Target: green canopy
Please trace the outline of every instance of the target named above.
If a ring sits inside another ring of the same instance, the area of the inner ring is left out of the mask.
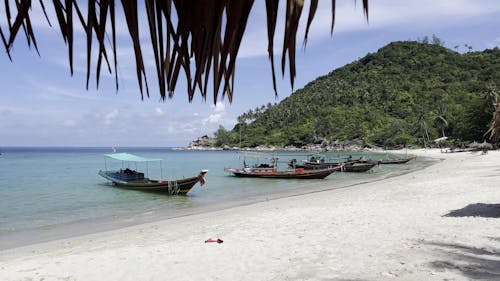
[[[137,162],[147,162],[158,161],[162,161],[162,159],[152,158],[146,158],[142,157],[127,153],[116,153],[112,154],[105,154],[105,156],[118,160],[124,161]]]

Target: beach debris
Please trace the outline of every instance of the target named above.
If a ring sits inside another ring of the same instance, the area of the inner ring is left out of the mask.
[[[215,242],[221,244],[219,243],[223,243],[223,240],[222,240],[218,238],[217,239],[213,238],[208,238],[210,239],[205,240],[205,243],[210,243]]]
[[[479,143],[475,141],[467,146],[474,151],[480,151],[487,152],[487,150],[491,150],[493,149],[493,145],[491,143],[487,143],[486,141],[481,142],[483,143]]]

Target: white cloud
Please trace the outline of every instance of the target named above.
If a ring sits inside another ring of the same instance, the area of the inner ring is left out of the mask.
[[[211,108],[215,109],[214,110],[214,112],[224,112],[225,110],[225,104],[223,102],[219,102],[215,105],[211,105]]]
[[[225,125],[225,126],[234,124],[234,118],[227,116],[225,103],[221,102],[219,102],[215,105],[211,105],[212,110],[213,108],[213,113],[209,114],[207,117],[200,119],[202,120],[197,123],[201,123],[202,128],[206,129],[210,128],[211,131],[215,131],[218,126],[221,125]],[[198,122],[193,122],[196,123]]]
[[[219,113],[215,113],[208,116],[207,118],[203,119],[203,124],[206,125],[208,123],[213,123],[211,124],[218,123],[222,119],[223,115],[224,114]]]
[[[164,114],[163,110],[161,108],[157,107],[155,109],[155,115],[158,116],[163,116]]]
[[[111,125],[116,120],[119,115],[119,113],[118,109],[114,109],[114,110],[105,115],[105,124],[107,125]]]

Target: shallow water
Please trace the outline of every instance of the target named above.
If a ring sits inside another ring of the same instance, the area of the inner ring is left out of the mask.
[[[413,160],[404,165],[379,165],[367,173],[335,173],[323,180],[299,180],[236,178],[223,171],[224,167],[241,167],[243,160],[240,153],[233,151],[182,151],[165,148],[122,148],[118,152],[127,152],[146,157],[165,159],[161,165],[154,163],[134,165],[129,167],[148,172],[150,178],[175,179],[197,175],[201,169],[208,169],[207,184],[202,187],[198,184],[185,196],[173,196],[120,189],[112,186],[97,174],[99,169],[109,168],[123,168],[122,163],[117,161],[104,161],[103,153],[111,153],[110,148],[3,148],[0,157],[0,249],[74,235],[99,231],[165,218],[175,217],[246,204],[263,200],[328,189],[339,188],[363,182],[371,181],[407,172],[428,165],[430,160],[421,159]],[[305,159],[306,153],[296,153],[284,152],[279,154],[279,167],[285,169],[287,164],[292,158]],[[354,157],[363,156],[367,158],[378,159],[388,157],[384,155],[362,153],[329,153],[328,157],[344,157],[350,154]],[[245,158],[246,163],[250,165],[256,160]]]

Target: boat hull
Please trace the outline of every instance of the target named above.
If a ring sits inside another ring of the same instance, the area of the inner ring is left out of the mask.
[[[292,171],[281,171],[265,169],[266,170],[261,171],[258,169],[253,169],[251,168],[247,169],[225,168],[225,171],[228,172],[233,173],[234,176],[239,177],[263,178],[278,179],[323,179],[328,176],[335,171],[341,169],[339,168],[316,169],[314,170],[296,169]]]
[[[404,164],[415,158],[416,157],[409,157],[411,158],[397,159],[383,160],[379,160],[379,164]]]
[[[361,163],[359,164],[347,165],[344,167],[344,171],[347,172],[366,172],[370,170],[378,164],[374,163]]]
[[[297,163],[296,168],[302,168],[308,170],[313,170],[331,168],[335,168],[344,172],[365,172],[371,169],[377,165],[379,163],[375,163],[371,162],[373,163],[344,163],[343,168],[339,168],[342,166],[337,163],[317,163],[310,165],[312,164],[298,164]]]
[[[137,190],[151,192],[165,193],[169,195],[186,195],[192,188],[195,184],[201,181],[204,182],[204,176],[206,173],[206,171],[202,171],[198,176],[176,180],[153,180],[146,178],[139,180],[125,181],[120,179],[113,176],[116,173],[109,171],[99,171],[99,175],[112,182],[116,186],[124,189]]]

